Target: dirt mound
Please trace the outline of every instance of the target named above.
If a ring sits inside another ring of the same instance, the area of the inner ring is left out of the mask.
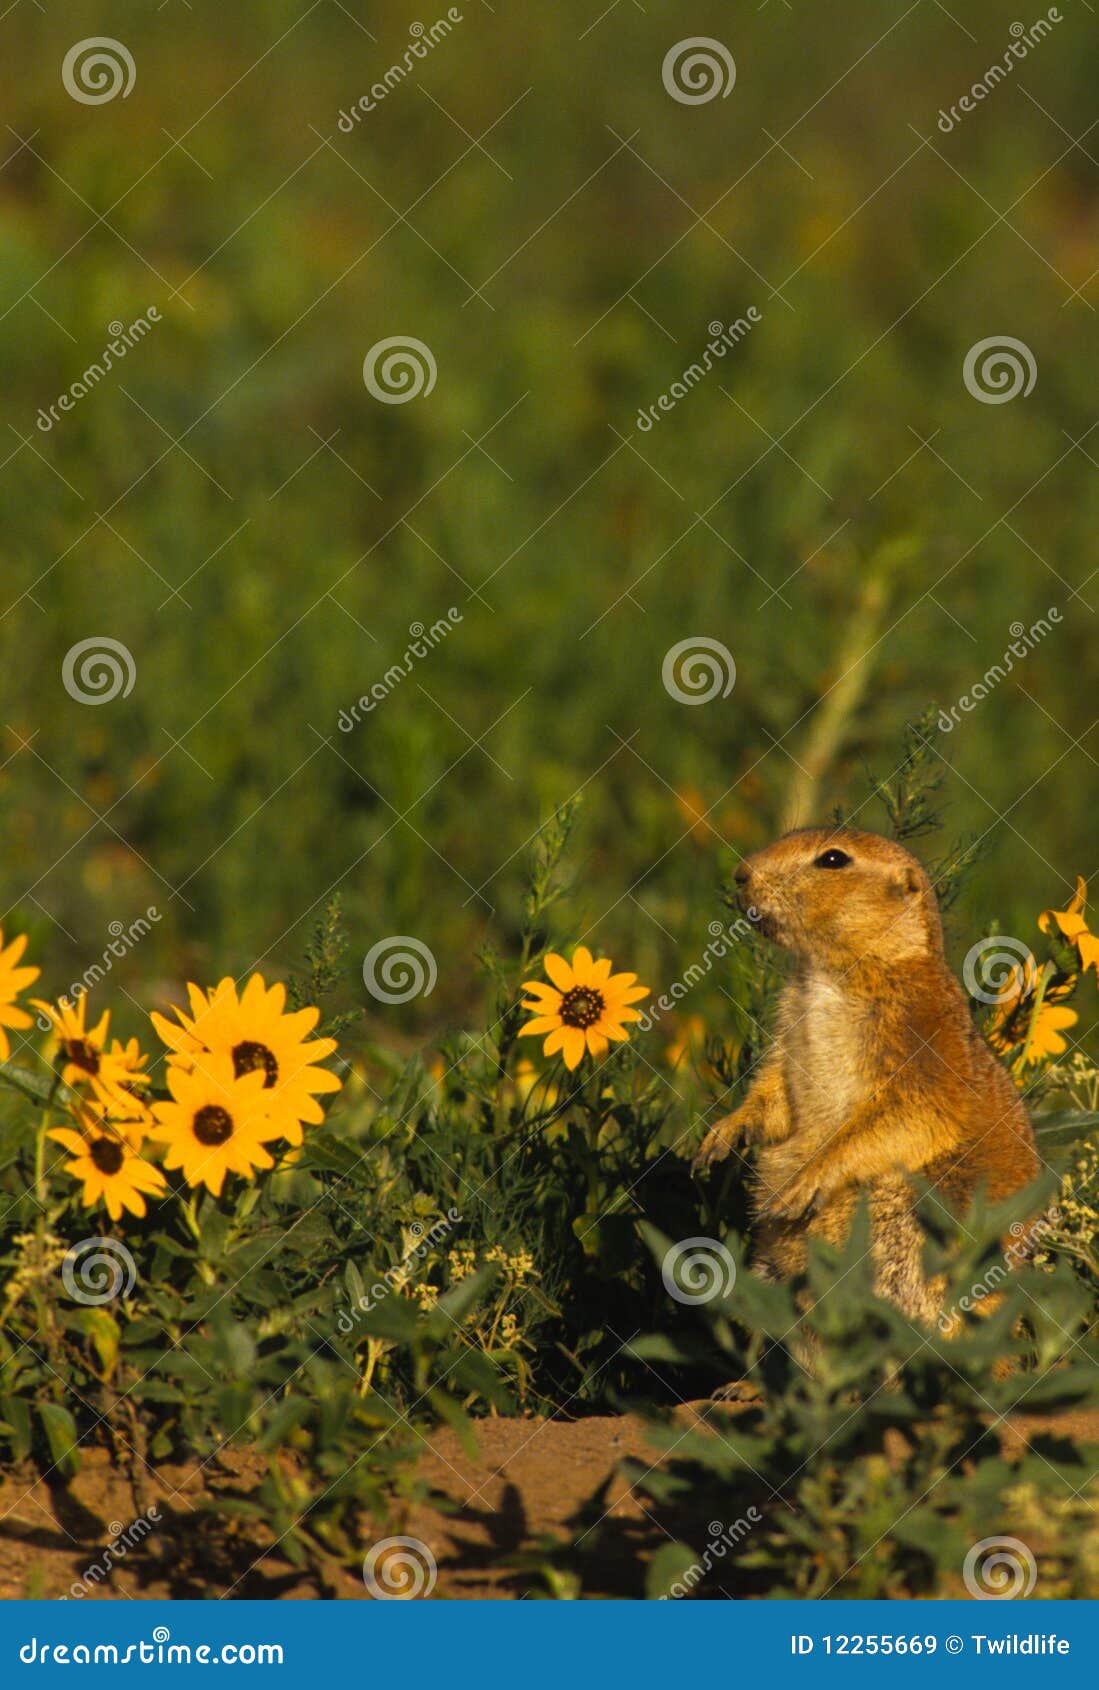
[[[316,1596],[317,1584],[290,1565],[276,1544],[249,1522],[214,1513],[212,1504],[246,1496],[261,1475],[259,1462],[231,1451],[204,1467],[163,1466],[148,1478],[146,1505],[155,1504],[155,1527],[121,1556],[116,1547],[136,1516],[132,1489],[104,1451],[91,1451],[76,1478],[66,1484],[44,1480],[25,1470],[0,1481],[0,1598],[63,1596],[96,1599],[221,1596],[264,1598]],[[641,1418],[626,1416],[569,1421],[487,1419],[477,1425],[478,1454],[471,1456],[448,1427],[425,1437],[418,1474],[438,1496],[439,1504],[413,1504],[387,1529],[420,1538],[438,1563],[437,1597],[521,1597],[533,1580],[515,1572],[514,1559],[562,1532],[603,1485],[609,1487],[597,1510],[619,1522],[644,1523],[643,1511],[614,1470],[625,1455],[651,1462],[657,1457]],[[325,1569],[326,1594],[354,1600],[367,1596],[362,1579],[333,1563]],[[374,1539],[364,1535],[364,1554]]]
[[[490,1419],[477,1424],[477,1454],[469,1454],[449,1427],[425,1437],[419,1472],[434,1493],[432,1502],[411,1505],[385,1529],[422,1540],[438,1564],[435,1598],[517,1598],[545,1594],[560,1570],[552,1548],[563,1539],[599,1535],[598,1559],[585,1572],[585,1595],[638,1596],[643,1592],[645,1562],[671,1534],[704,1542],[710,1520],[664,1516],[640,1501],[616,1471],[625,1456],[653,1465],[660,1458],[642,1418],[626,1415],[578,1420]],[[215,1503],[245,1498],[258,1481],[262,1466],[252,1455],[229,1452],[203,1467],[163,1466],[149,1477],[146,1505],[156,1504],[155,1527],[123,1555],[105,1555],[136,1518],[132,1489],[103,1451],[93,1451],[71,1484],[57,1484],[24,1471],[0,1480],[0,1598],[65,1596],[98,1599],[189,1597],[291,1598],[321,1595],[362,1600],[367,1594],[361,1578],[334,1562],[324,1569],[322,1586],[290,1564],[278,1545],[248,1521],[213,1511]],[[1099,1441],[1099,1412],[1050,1419],[1020,1418],[1004,1430],[1008,1453],[1033,1431],[1051,1429],[1083,1441]],[[681,1409],[676,1419],[685,1426],[699,1424],[699,1405]],[[363,1554],[375,1539],[364,1533]]]

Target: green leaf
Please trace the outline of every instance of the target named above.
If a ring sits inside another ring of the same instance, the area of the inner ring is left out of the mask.
[[[650,1600],[665,1599],[687,1593],[703,1577],[697,1555],[688,1545],[679,1541],[662,1544],[654,1554],[647,1568],[645,1590],[646,1598]],[[690,1575],[690,1583],[684,1587],[683,1581]]]
[[[1067,1109],[1044,1114],[1036,1114],[1031,1117],[1035,1132],[1045,1138],[1055,1137],[1066,1143],[1085,1136],[1099,1126],[1099,1112],[1080,1111]]]
[[[206,1204],[201,1221],[201,1239],[199,1245],[199,1256],[206,1261],[216,1261],[223,1253],[229,1229],[229,1217],[223,1212]]]
[[[692,1359],[687,1350],[669,1337],[659,1334],[654,1334],[632,1340],[624,1346],[624,1353],[644,1361],[654,1361],[677,1365],[682,1365]]]
[[[130,1394],[141,1401],[157,1402],[178,1404],[188,1400],[187,1394],[177,1386],[145,1376]]]
[[[256,1444],[258,1450],[268,1452],[284,1443],[289,1435],[308,1420],[311,1412],[311,1405],[305,1397],[295,1396],[282,1401],[268,1417],[263,1431]]]
[[[157,1232],[151,1236],[151,1242],[171,1256],[177,1258],[192,1259],[195,1253],[195,1247],[193,1243],[186,1245],[162,1232]]]
[[[44,1076],[11,1062],[1,1062],[0,1067],[0,1079],[33,1101],[44,1106],[52,1100],[60,1105],[70,1101],[74,1095],[66,1086],[58,1084],[53,1075]]]
[[[221,1388],[215,1394],[216,1410],[220,1424],[231,1441],[252,1433],[253,1428],[251,1424],[255,1399],[251,1385],[244,1380]]]
[[[363,1163],[362,1151],[351,1144],[326,1131],[318,1131],[311,1134],[306,1141],[306,1149],[301,1166],[308,1168],[315,1167],[342,1175],[348,1175],[360,1168]]]
[[[349,1297],[353,1308],[359,1307],[361,1302],[366,1301],[364,1282],[360,1271],[354,1262],[349,1260],[345,1265],[344,1278]]]
[[[0,1396],[0,1409],[5,1421],[5,1430],[11,1441],[12,1453],[16,1460],[23,1460],[30,1454],[32,1443],[32,1424],[29,1404],[25,1398],[5,1394]]]
[[[420,1317],[417,1308],[407,1299],[397,1294],[391,1294],[379,1300],[369,1311],[362,1315],[360,1331],[365,1335],[400,1341],[411,1341],[420,1323]]]
[[[73,1477],[79,1468],[79,1460],[77,1451],[78,1437],[75,1421],[69,1411],[58,1404],[41,1403],[37,1406],[39,1416],[55,1466],[66,1477]]]
[[[130,1349],[163,1337],[163,1327],[159,1322],[147,1317],[142,1317],[128,1322],[121,1336],[123,1346]]]
[[[117,1365],[121,1334],[118,1324],[105,1308],[89,1307],[78,1311],[72,1323],[89,1339],[99,1361],[103,1379],[109,1378]]]
[[[434,1314],[443,1317],[442,1321],[432,1320],[443,1331],[451,1322],[460,1324],[463,1318],[478,1301],[497,1276],[497,1268],[493,1265],[488,1265],[480,1268],[446,1292],[438,1301]]]
[[[473,1462],[478,1458],[479,1448],[473,1422],[460,1406],[446,1391],[436,1387],[428,1391],[428,1402],[441,1419],[454,1430],[467,1457]]]

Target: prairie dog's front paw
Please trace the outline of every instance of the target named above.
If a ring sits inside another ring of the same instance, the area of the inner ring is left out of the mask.
[[[739,1111],[734,1111],[717,1122],[710,1128],[694,1158],[692,1165],[693,1171],[700,1171],[727,1157],[738,1142],[747,1136],[747,1124]]]

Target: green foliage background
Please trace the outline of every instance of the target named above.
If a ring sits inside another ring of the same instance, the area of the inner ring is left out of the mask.
[[[438,991],[381,1018],[419,1043],[470,1002],[470,958],[486,931],[510,943],[524,845],[557,803],[582,787],[587,811],[577,928],[659,986],[705,945],[723,847],[762,844],[788,817],[793,782],[846,670],[857,667],[804,820],[862,803],[865,761],[887,775],[902,725],[930,699],[953,704],[1008,647],[1008,627],[1060,606],[1064,622],[953,734],[950,826],[999,841],[974,891],[1005,929],[1031,937],[1033,916],[1093,869],[1095,420],[1095,13],[1065,0],[1062,25],[949,136],[936,120],[1009,45],[1012,7],[973,0],[959,24],[934,5],[858,0],[843,8],[649,5],[466,6],[451,35],[347,135],[337,119],[404,52],[410,22],[435,17],[404,6],[239,0],[231,7],[81,3],[44,13],[22,6],[4,16],[0,266],[4,343],[2,892],[58,986],[103,952],[109,925],[155,904],[165,917],[114,976],[143,1005],[181,975],[289,966],[327,892],[341,887],[352,936],[347,989],[370,942],[391,932],[417,934],[439,958]],[[727,39],[738,67],[732,96],[692,108],[665,94],[660,64],[686,29]],[[65,49],[91,33],[123,39],[138,65],[131,96],[94,108],[68,98],[59,75]],[[131,696],[95,710],[67,697],[59,669],[72,643],[100,633],[125,642],[138,664]],[[393,333],[424,339],[439,365],[434,393],[402,407],[377,404],[361,380],[366,349]],[[993,333],[1024,339],[1038,361],[1035,391],[1003,407],[978,404],[961,383],[966,349]],[[689,710],[660,683],[664,651],[696,633],[726,642],[739,668],[730,698]],[[719,369],[647,434],[634,421],[705,347],[710,325],[753,306],[763,320]],[[48,434],[34,420],[107,344],[110,320],[130,321],[153,304],[165,320]],[[410,623],[432,623],[454,604],[463,622],[361,726],[341,734],[337,718],[405,652]],[[679,793],[710,814],[692,833]]]

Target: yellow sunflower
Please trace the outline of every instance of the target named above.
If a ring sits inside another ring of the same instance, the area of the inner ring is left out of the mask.
[[[119,1082],[128,1091],[142,1092],[150,1085],[150,1079],[147,1070],[150,1059],[149,1053],[143,1051],[137,1038],[132,1036],[124,1045],[118,1038],[112,1040],[110,1054],[112,1060],[124,1077]]]
[[[1099,977],[1099,939],[1090,933],[1084,913],[1086,903],[1087,887],[1085,880],[1078,875],[1075,894],[1064,911],[1050,909],[1043,912],[1037,919],[1041,932],[1049,934],[1051,922],[1077,952],[1084,972],[1089,967],[1094,967]]]
[[[1029,1066],[1063,1054],[1068,1047],[1066,1038],[1061,1034],[1077,1023],[1078,1016],[1076,1011],[1050,1002],[1047,997],[1039,1008],[1033,1021],[1024,1054],[1025,1063]]]
[[[155,1012],[152,1018],[158,1034],[182,1066],[192,1063],[204,1052],[227,1058],[238,1078],[253,1072],[262,1074],[267,1115],[293,1147],[303,1143],[303,1123],[319,1124],[325,1117],[317,1095],[339,1091],[342,1081],[328,1069],[317,1066],[337,1049],[335,1039],[308,1039],[321,1015],[315,1006],[287,1014],[285,986],[277,983],[268,988],[262,976],[254,973],[241,995],[229,977],[207,992],[194,985],[188,985],[192,1016],[177,1009],[178,1026]]]
[[[93,1107],[83,1106],[77,1112],[78,1130],[68,1126],[51,1129],[46,1136],[70,1152],[72,1159],[64,1163],[63,1170],[83,1182],[82,1202],[89,1209],[102,1200],[112,1220],[119,1220],[124,1209],[138,1217],[146,1215],[145,1194],[158,1196],[166,1190],[166,1183],[160,1170],[137,1154],[137,1149],[123,1128],[111,1124]]]
[[[5,947],[2,930],[0,930],[0,1061],[7,1061],[12,1053],[7,1029],[24,1029],[32,1025],[32,1017],[16,1005],[16,998],[41,974],[38,968],[18,966],[27,944],[27,935],[19,935]]]
[[[146,1071],[150,1058],[141,1048],[138,1039],[132,1038],[124,1044],[116,1038],[112,1040],[107,1057],[106,1079],[98,1072],[90,1077],[91,1095],[112,1119],[129,1123],[142,1135],[153,1126],[153,1115],[145,1094],[152,1080]]]
[[[282,1129],[268,1114],[264,1074],[255,1070],[236,1076],[230,1058],[202,1053],[196,1067],[171,1066],[166,1077],[171,1099],[152,1106],[156,1123],[152,1134],[169,1145],[164,1167],[182,1169],[185,1181],[193,1187],[203,1183],[216,1196],[220,1194],[227,1171],[251,1180],[256,1168],[270,1168],[275,1164],[264,1143],[280,1136]]]
[[[63,1083],[74,1087],[98,1082],[96,1089],[102,1094],[121,1095],[125,1082],[131,1078],[125,1062],[114,1052],[108,1053],[106,1044],[111,1012],[105,1011],[93,1028],[86,1025],[87,1000],[83,993],[74,1005],[62,997],[55,1006],[40,1000],[31,1001],[52,1023],[58,1046],[55,1064],[60,1070]],[[116,1039],[115,1052],[122,1050]]]
[[[639,1012],[628,1006],[648,995],[649,989],[636,983],[636,973],[613,974],[610,959],[594,961],[588,948],[580,946],[574,950],[571,966],[560,954],[547,954],[544,966],[550,982],[526,981],[522,988],[533,995],[522,1004],[535,1015],[521,1028],[521,1036],[546,1036],[543,1050],[547,1056],[560,1051],[568,1069],[576,1069],[586,1052],[597,1058],[608,1050],[610,1041],[628,1039],[625,1022],[639,1020]]]
[[[1050,964],[1040,970],[1032,957],[1014,968],[998,994],[988,1031],[989,1042],[1001,1055],[1017,1051],[1012,1068],[1017,1071],[1063,1054],[1068,1043],[1062,1035],[1078,1021],[1077,1012],[1065,1005],[1063,1000],[1073,992],[1076,982],[1074,975],[1058,981],[1052,976]]]

